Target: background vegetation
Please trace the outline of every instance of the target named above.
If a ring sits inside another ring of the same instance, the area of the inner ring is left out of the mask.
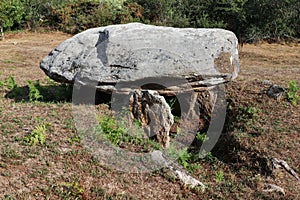
[[[298,38],[300,37],[300,0],[222,0],[218,1],[208,0],[104,0],[55,0],[51,1],[45,0],[7,0],[0,2],[0,26],[6,30],[16,30],[23,29],[36,30],[40,29],[53,30],[60,30],[74,34],[89,28],[102,26],[119,23],[137,22],[178,27],[217,27],[232,30],[244,42],[254,42],[260,40],[266,40],[276,42]]]

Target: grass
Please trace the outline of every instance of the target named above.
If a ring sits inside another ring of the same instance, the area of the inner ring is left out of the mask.
[[[38,124],[31,133],[27,135],[23,138],[23,142],[25,145],[34,146],[38,144],[43,145],[45,142],[46,137],[46,133],[47,129],[45,124]]]
[[[104,139],[104,138],[108,140],[112,145],[117,146],[124,148],[131,148],[131,150],[135,149],[134,151],[148,152],[154,150],[160,149],[160,145],[154,141],[147,138],[143,138],[144,133],[140,126],[140,124],[135,122],[131,125],[127,124],[126,119],[121,118],[117,120],[113,116],[103,115],[98,117],[99,125],[96,129],[96,135],[98,135],[100,140]]]
[[[300,89],[297,85],[296,81],[295,80],[291,80],[290,82],[289,80],[289,85],[287,93],[287,97],[289,101],[290,101],[292,105],[296,107],[298,103],[299,98],[299,94],[298,93],[300,90]]]

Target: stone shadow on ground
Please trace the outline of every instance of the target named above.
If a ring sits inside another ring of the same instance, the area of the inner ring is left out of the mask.
[[[61,84],[39,85],[40,84],[36,85],[35,86],[36,89],[32,90],[29,89],[28,85],[20,87],[18,86],[9,91],[5,94],[5,98],[13,99],[16,102],[28,102],[35,101],[49,103],[72,102],[72,98],[73,86],[71,85],[65,84]],[[106,104],[110,104],[111,99],[111,95],[101,92],[97,91],[95,95],[95,105],[101,104],[104,103]],[[83,98],[83,102],[84,104],[84,100]]]
[[[36,86],[34,90],[30,90],[28,86],[22,86],[20,87],[18,86],[12,89],[6,93],[5,98],[13,99],[16,102],[28,102],[35,101],[48,103],[53,102],[51,103],[66,102],[71,102],[72,98],[72,90],[70,86],[64,85],[49,85],[45,86]]]
[[[221,136],[218,142],[214,148],[211,153],[215,157],[220,161],[227,164],[232,170],[237,172],[243,170],[251,171],[254,174],[260,174],[264,176],[272,176],[272,168],[269,160],[267,156],[251,148],[245,147],[237,140],[236,136],[232,133],[228,133]]]
[[[247,125],[246,121],[252,119],[252,115],[242,112],[238,107],[233,105],[229,98],[225,124],[223,129],[223,133],[220,137],[217,143],[213,149],[211,153],[215,157],[222,162],[227,164],[231,168],[235,171],[239,171],[245,169],[253,172],[253,174],[260,174],[264,176],[272,176],[272,168],[269,160],[266,155],[262,153],[257,151],[254,147],[248,147],[244,144],[238,138],[238,133],[235,132],[235,129],[244,130],[248,133],[249,137],[254,137],[257,135],[245,130]],[[232,106],[231,109],[228,107]]]

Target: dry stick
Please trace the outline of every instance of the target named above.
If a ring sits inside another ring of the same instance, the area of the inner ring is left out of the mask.
[[[283,194],[284,196],[285,194],[285,193],[284,189],[276,185],[272,184],[266,184],[266,187],[269,188],[262,191],[269,192],[274,192],[275,191]]]
[[[300,183],[300,179],[297,175],[295,171],[283,160],[278,160],[280,159],[273,158],[272,160],[273,166],[277,169],[282,167],[283,168],[290,174],[296,178],[299,183]]]

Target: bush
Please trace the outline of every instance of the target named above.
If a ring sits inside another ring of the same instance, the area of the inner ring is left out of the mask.
[[[142,16],[138,14],[141,8],[136,4],[125,4],[120,7],[115,5],[108,2],[102,2],[102,3],[91,1],[80,0],[70,4],[62,6],[53,11],[53,13],[59,21],[59,28],[64,31],[70,33],[74,34],[80,32],[89,28],[96,27],[104,26],[114,24],[120,24],[127,23],[135,21],[139,21]]]
[[[8,0],[0,2],[0,28],[9,29],[27,28],[31,30],[38,30],[40,27],[50,29],[61,30],[73,34],[80,32],[89,28],[103,26],[113,24],[119,24],[133,22],[140,22],[152,24],[177,27],[210,28],[224,28],[232,31],[242,40],[248,42],[253,42],[261,40],[265,40],[276,42],[293,39],[300,36],[300,0],[255,0],[251,1],[247,0],[222,0],[218,1],[208,0],[121,0],[55,0],[51,1],[43,0]]]
[[[24,11],[24,8],[22,2],[19,0],[9,0],[3,1],[5,0],[1,1],[0,2],[0,26],[2,38],[4,41],[4,36],[3,29],[9,29],[15,25],[18,24],[20,24],[22,20],[22,16]]]

